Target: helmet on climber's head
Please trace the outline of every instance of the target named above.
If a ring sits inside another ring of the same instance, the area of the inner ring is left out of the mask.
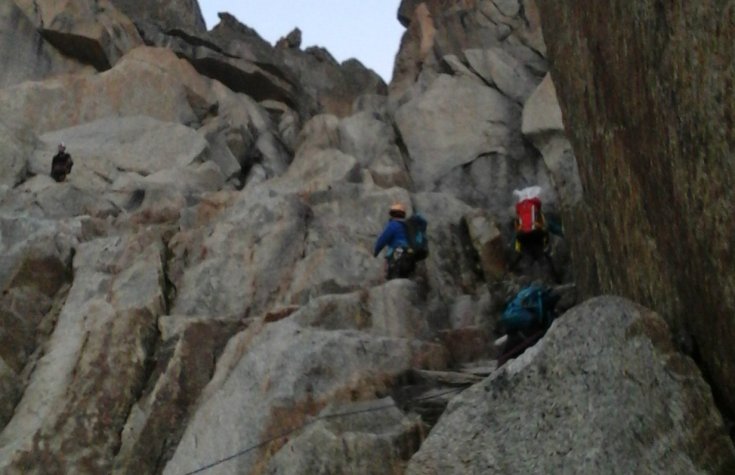
[[[391,217],[398,218],[405,218],[406,214],[406,210],[405,206],[401,203],[400,202],[396,202],[391,205],[389,210],[389,214]]]
[[[66,149],[65,143],[61,142],[58,146],[58,151],[60,152],[64,152]]]

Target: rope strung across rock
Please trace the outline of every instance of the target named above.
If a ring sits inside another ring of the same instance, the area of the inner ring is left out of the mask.
[[[244,455],[250,452],[307,427],[319,421],[324,420],[349,416],[358,414],[388,410],[397,406],[394,404],[379,406],[370,408],[320,416],[312,420],[297,427],[288,430],[276,436],[260,442],[241,451],[187,473],[184,475],[193,475],[207,471],[215,467]],[[464,390],[466,388],[454,388],[454,389],[429,396],[422,397],[409,400],[408,402],[412,403],[435,399]]]

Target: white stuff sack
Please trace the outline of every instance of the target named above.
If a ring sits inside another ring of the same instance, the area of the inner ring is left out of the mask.
[[[532,186],[519,190],[514,190],[513,193],[516,197],[518,202],[539,197],[543,189],[539,186]]]

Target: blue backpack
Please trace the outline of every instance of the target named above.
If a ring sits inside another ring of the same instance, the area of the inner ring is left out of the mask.
[[[414,261],[419,261],[427,258],[429,253],[427,231],[428,223],[420,214],[416,213],[404,221],[408,243],[409,251],[413,256]]]
[[[501,321],[508,332],[523,331],[538,325],[545,327],[550,325],[554,318],[553,307],[558,299],[551,296],[548,288],[536,284],[525,287],[515,295],[515,296],[508,304],[502,316]]]

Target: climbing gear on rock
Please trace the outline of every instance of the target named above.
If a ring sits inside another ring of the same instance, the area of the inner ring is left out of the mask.
[[[554,319],[554,307],[559,300],[559,296],[553,296],[551,290],[544,286],[533,284],[520,290],[508,304],[501,318],[501,322],[505,328],[507,332],[512,332],[523,331],[535,326],[548,327]]]
[[[536,284],[532,284],[520,290],[507,304],[500,321],[507,335],[507,339],[502,352],[498,359],[498,366],[502,365],[509,359],[516,357],[543,337],[556,316],[555,306],[559,301],[561,296],[548,287]]]
[[[416,262],[408,248],[400,247],[395,249],[388,261],[387,279],[389,280],[397,278],[409,278],[413,273],[416,266]]]
[[[541,193],[541,188],[537,186],[533,186],[520,190],[516,190],[512,193],[517,197],[515,228],[516,233],[515,246],[516,252],[528,252],[536,258],[540,257],[548,243],[548,233],[546,229],[545,219],[541,208],[542,203],[539,197]]]
[[[427,230],[428,224],[421,214],[415,213],[404,222],[408,244],[408,251],[414,261],[420,261],[426,259],[429,253]]]

